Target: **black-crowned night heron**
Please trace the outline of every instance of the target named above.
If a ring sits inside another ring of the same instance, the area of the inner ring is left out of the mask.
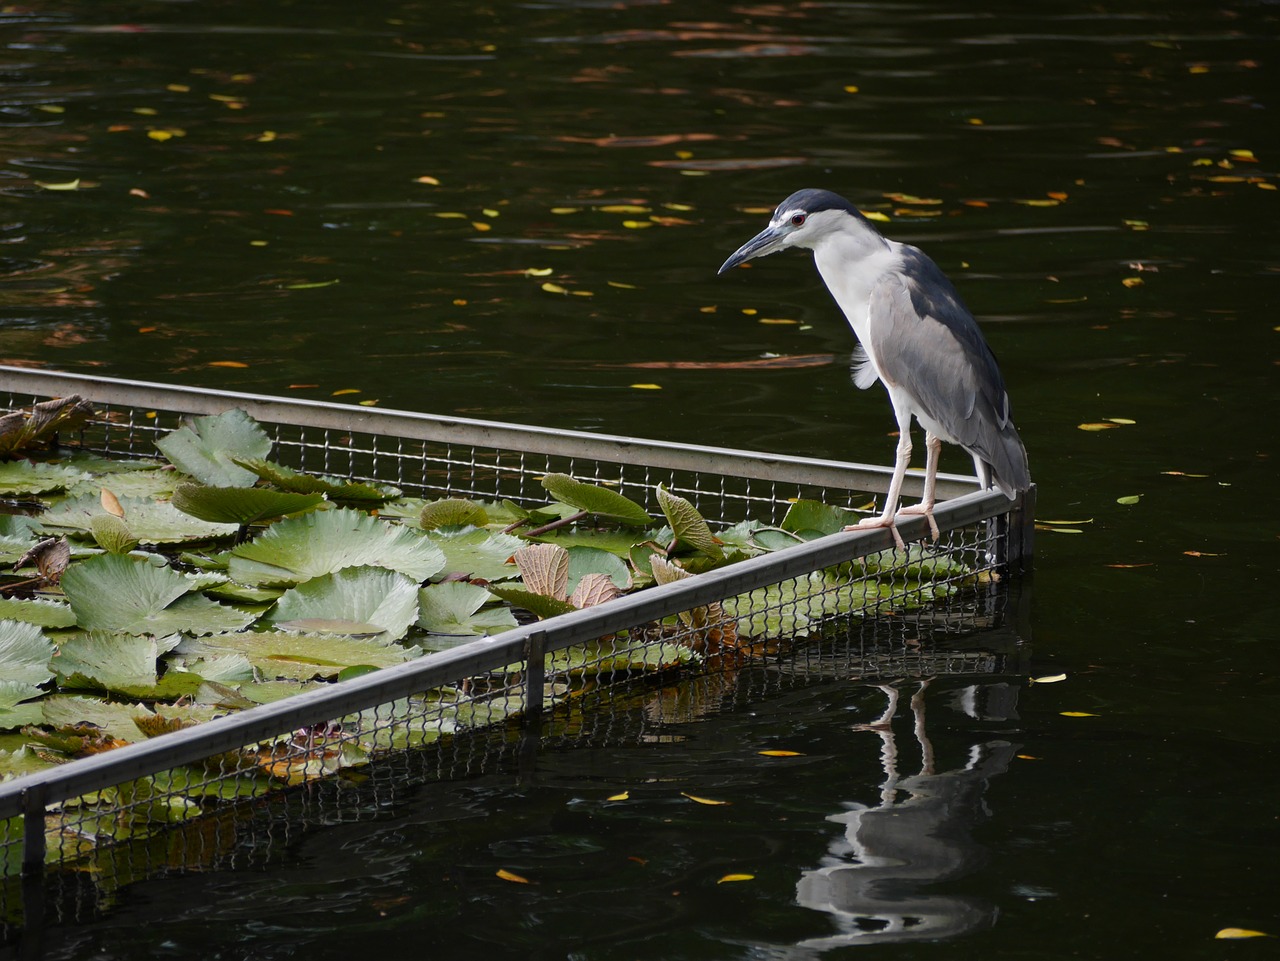
[[[1009,398],[997,363],[973,317],[942,270],[919,249],[884,238],[851,203],[830,191],[804,188],[778,205],[767,227],[732,254],[719,270],[720,274],[746,261],[794,246],[811,249],[818,271],[860,342],[854,354],[854,384],[864,390],[879,380],[887,389],[899,429],[896,462],[881,516],[862,520],[856,528],[890,528],[901,544],[894,523],[903,480],[912,453],[910,430],[913,415],[926,431],[926,471],[922,503],[904,508],[901,513],[926,515],[935,540],[939,533],[932,514],[941,441],[957,444],[973,455],[976,475],[984,489],[996,486],[1012,500],[1031,483],[1025,449],[1011,418]]]

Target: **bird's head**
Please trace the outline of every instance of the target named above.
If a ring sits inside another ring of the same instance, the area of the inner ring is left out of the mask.
[[[792,247],[814,249],[827,237],[835,233],[852,229],[875,231],[866,220],[849,201],[829,191],[810,188],[795,192],[776,207],[767,227],[733,253],[719,269],[718,275],[749,260]]]

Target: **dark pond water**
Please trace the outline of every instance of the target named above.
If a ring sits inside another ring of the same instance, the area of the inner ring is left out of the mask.
[[[1236,0],[1224,4],[563,2],[97,2],[4,7],[0,171],[0,361],[117,376],[327,399],[471,416],[886,463],[894,427],[884,395],[849,385],[850,335],[804,255],[780,256],[719,279],[715,269],[798,186],[826,186],[887,217],[886,234],[924,247],[956,280],[1000,357],[1039,488],[1040,518],[1079,522],[1039,536],[1027,613],[1017,620],[1032,677],[1066,672],[1067,682],[1016,689],[938,681],[921,694],[932,767],[912,733],[911,684],[902,686],[890,735],[860,728],[885,711],[886,691],[837,680],[692,724],[681,743],[548,753],[531,784],[497,772],[413,795],[376,822],[333,826],[280,847],[260,868],[136,884],[99,921],[53,930],[27,953],[62,958],[810,958],[874,944],[889,958],[1206,958],[1274,952],[1274,942],[1220,944],[1212,935],[1228,925],[1280,934],[1275,716],[1278,704],[1275,424],[1280,186],[1280,5]],[[839,902],[937,922],[869,933],[833,907]],[[940,834],[926,879],[893,870],[914,840]],[[884,857],[882,886],[838,868]],[[757,753],[771,747],[804,752],[788,766]],[[731,806],[690,805],[679,792],[734,800]],[[1101,432],[1078,428],[1110,417],[1135,422]],[[496,881],[498,867],[531,877],[531,886]],[[607,808],[600,800],[625,789],[633,800]]]

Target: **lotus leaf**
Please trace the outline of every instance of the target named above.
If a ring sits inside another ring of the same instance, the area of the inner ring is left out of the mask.
[[[291,493],[251,487],[217,487],[194,484],[184,484],[173,493],[172,503],[178,510],[202,520],[246,526],[264,520],[313,510],[325,502],[322,494],[309,494]]]
[[[232,536],[240,530],[237,525],[202,521],[181,512],[168,502],[135,497],[119,498],[124,514],[124,520],[132,534],[142,542],[160,544],[200,541]],[[48,533],[58,534],[70,531],[91,531],[94,518],[104,514],[98,494],[89,494],[64,501],[40,517],[41,527]]]
[[[352,567],[311,579],[282,595],[267,621],[274,623],[314,618],[354,621],[382,628],[387,640],[396,640],[404,636],[417,617],[417,583],[399,573],[375,567]]]
[[[251,472],[255,476],[282,490],[297,493],[319,493],[327,496],[332,500],[375,504],[398,497],[401,492],[393,486],[353,482],[343,478],[305,474],[258,457],[237,456],[233,458],[237,465]]]
[[[40,695],[42,691],[40,685],[52,678],[53,674],[50,664],[55,647],[37,626],[12,620],[0,620],[0,724],[4,723],[3,712],[10,710],[21,702]]]
[[[720,546],[703,517],[687,499],[673,494],[660,485],[657,490],[658,500],[676,539],[716,561],[722,561],[724,556]]]
[[[80,627],[89,630],[103,630],[137,634],[165,634],[177,632],[204,634],[240,629],[250,624],[255,617],[189,592],[199,586],[197,582],[168,568],[155,566],[128,556],[100,555],[70,567],[63,576],[62,586]]]
[[[407,648],[379,641],[327,635],[312,635],[302,636],[282,631],[234,633],[201,641],[204,651],[224,653],[234,652],[243,656],[268,680],[284,679],[307,680],[316,677],[333,677],[346,667],[366,664],[378,667],[388,667],[411,659],[421,653],[418,648]]]
[[[47,628],[66,628],[76,625],[75,616],[68,604],[38,599],[19,599],[0,596],[0,619],[7,619]],[[2,670],[0,676],[6,676]]]
[[[252,541],[235,547],[231,552],[229,572],[236,582],[252,586],[297,584],[322,575],[353,567],[375,566],[398,572],[420,583],[441,571],[445,564],[445,554],[421,533],[408,528],[390,525],[362,512],[347,507],[288,519],[273,525]]]
[[[8,462],[0,462],[0,495],[45,493],[64,490],[81,481],[89,479],[89,475],[77,470],[60,465],[19,460]]]
[[[510,535],[479,529],[472,529],[459,532],[445,531],[428,532],[426,536],[444,552],[445,564],[441,573],[453,573],[464,574],[489,581],[513,578],[519,573],[514,565],[506,561],[527,542]]]
[[[148,717],[154,715],[154,711],[142,704],[130,705],[87,696],[67,695],[55,695],[41,700],[45,725],[54,729],[70,728],[80,724],[91,724],[109,736],[124,741],[142,741],[145,736],[134,721],[136,717]]]
[[[608,488],[581,482],[565,474],[549,473],[542,478],[541,485],[557,499],[583,511],[633,526],[647,526],[653,521],[643,507],[626,497]]]
[[[516,627],[517,623],[510,611],[503,607],[485,609],[485,605],[496,599],[488,590],[477,585],[456,581],[429,586],[419,591],[419,617],[416,625],[432,634],[470,637],[495,634]]]
[[[825,504],[819,501],[801,499],[793,503],[788,510],[780,525],[783,530],[798,534],[808,541],[819,535],[826,535],[840,532],[847,526],[857,523],[865,516],[854,511]]]
[[[451,498],[426,503],[418,515],[418,526],[425,530],[431,530],[442,527],[455,526],[483,526],[490,522],[487,513],[481,505],[473,501]]]

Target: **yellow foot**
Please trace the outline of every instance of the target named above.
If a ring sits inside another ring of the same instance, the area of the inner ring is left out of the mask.
[[[864,519],[857,524],[844,527],[845,531],[889,528],[898,549],[905,549],[905,545],[895,525],[893,516],[883,516]]]
[[[936,521],[933,515],[933,504],[926,504],[922,503],[902,508],[897,512],[901,515],[924,515],[928,521],[931,533],[932,541],[936,543],[940,537],[940,531]]]

